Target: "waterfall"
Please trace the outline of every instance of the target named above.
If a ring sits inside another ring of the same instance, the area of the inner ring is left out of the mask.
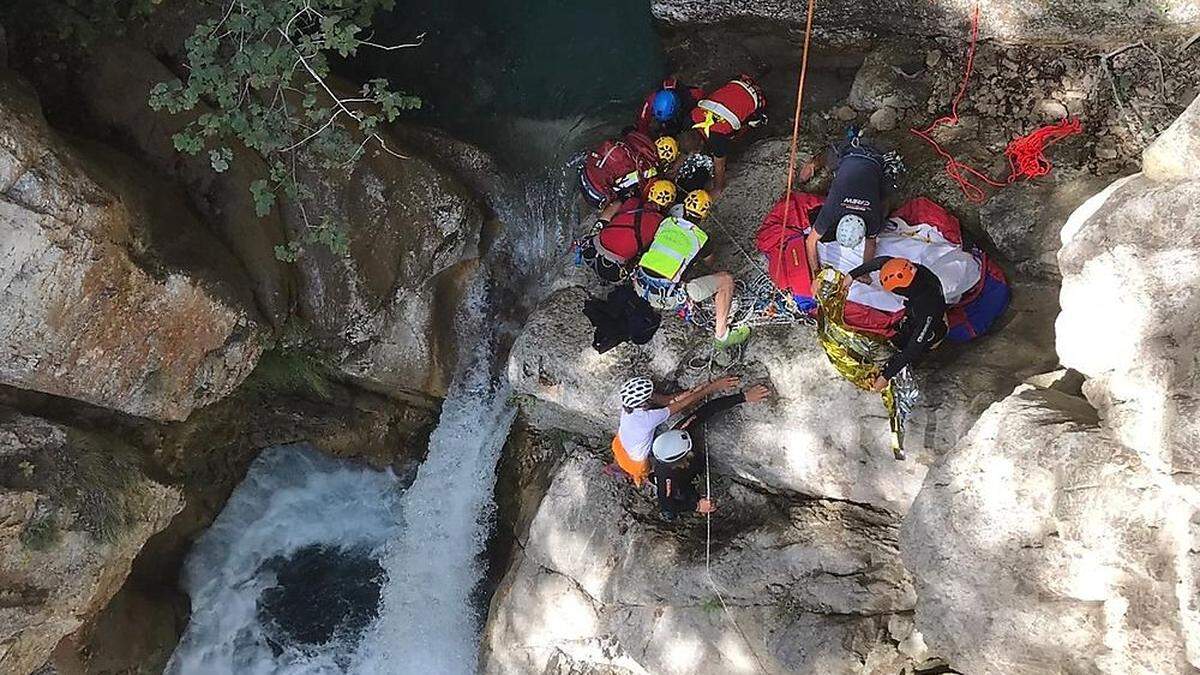
[[[213,525],[197,540],[184,567],[183,586],[192,599],[190,622],[165,672],[182,675],[204,674],[328,673],[343,672],[356,641],[375,611],[370,601],[377,595],[382,572],[374,561],[381,546],[400,535],[400,481],[391,472],[379,472],[325,456],[307,446],[279,446],[261,452]],[[327,591],[322,597],[312,593],[301,602],[283,603],[273,612],[263,610],[288,590],[310,591],[316,587]],[[290,561],[299,561],[302,578],[289,585],[280,585]],[[361,599],[357,608],[340,605],[350,598]],[[324,633],[311,644],[314,628]]]
[[[264,450],[211,528],[198,540],[185,565],[183,586],[193,600],[191,621],[168,666],[171,675],[355,673],[365,675],[464,675],[475,672],[485,607],[479,595],[484,553],[493,520],[496,466],[516,412],[511,403],[503,366],[505,330],[520,321],[520,305],[536,303],[560,264],[575,217],[569,166],[505,187],[516,199],[497,208],[501,221],[513,225],[496,244],[457,311],[458,365],[425,459],[409,487],[393,474],[325,457],[306,447],[289,446]]]
[[[379,619],[365,640],[356,665],[359,672],[464,675],[475,672],[482,615],[472,600],[483,571],[480,562],[489,532],[496,464],[515,414],[505,387],[492,381],[491,371],[480,362],[456,382],[444,406],[439,424],[431,438],[429,455],[402,501],[403,536],[389,543],[383,565],[388,572]]]
[[[461,363],[429,445],[429,453],[407,490],[395,476],[327,458],[297,446],[268,449],[259,457],[212,527],[199,539],[185,566],[184,585],[193,602],[192,620],[166,670],[179,675],[264,673],[465,674],[475,671],[482,616],[474,598],[482,573],[481,559],[490,530],[496,465],[515,414],[504,379],[496,375],[494,331],[487,328],[482,290],[476,290],[460,314],[476,342]],[[475,289],[487,284],[482,276]]]

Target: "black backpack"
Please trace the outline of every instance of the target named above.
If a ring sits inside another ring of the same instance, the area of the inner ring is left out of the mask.
[[[585,303],[583,311],[595,329],[593,337],[593,348],[599,353],[604,353],[626,341],[630,341],[636,344],[645,344],[651,340],[659,327],[661,318],[648,303],[637,295],[629,284],[624,284],[610,291],[606,299],[590,298]]]

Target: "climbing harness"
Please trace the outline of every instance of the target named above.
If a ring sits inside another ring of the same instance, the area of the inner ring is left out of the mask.
[[[965,96],[968,84],[973,71],[979,28],[979,4],[974,9],[965,72],[958,92],[952,102],[950,114],[937,119],[926,129],[911,128],[910,132],[930,145],[935,152],[946,161],[945,173],[957,183],[965,198],[971,203],[981,204],[989,198],[981,184],[997,188],[1003,188],[1021,179],[1029,179],[1047,175],[1053,166],[1044,153],[1045,149],[1058,141],[1082,131],[1082,125],[1078,117],[1067,118],[1055,124],[1041,127],[1026,135],[1012,140],[1004,151],[1010,165],[1010,173],[1004,181],[997,181],[957,159],[942,147],[932,136],[933,131],[940,126],[955,126],[959,121],[958,107]]]
[[[631,275],[634,290],[636,294],[656,309],[668,311],[673,310],[684,311],[691,302],[683,285],[647,274],[641,267],[637,267]]]

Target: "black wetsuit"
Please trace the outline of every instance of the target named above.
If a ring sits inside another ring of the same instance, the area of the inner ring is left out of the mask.
[[[692,512],[696,510],[701,495],[696,486],[696,479],[703,475],[705,468],[705,453],[701,436],[702,424],[714,415],[745,402],[745,394],[738,393],[706,402],[674,426],[675,430],[687,430],[693,441],[693,449],[681,459],[670,463],[662,462],[651,456],[659,505],[664,518],[671,519],[680,513]]]
[[[915,279],[908,287],[894,290],[896,294],[906,298],[904,318],[892,342],[898,352],[888,360],[881,374],[886,379],[892,378],[906,366],[915,363],[944,338],[948,329],[945,318],[947,308],[941,283],[937,276],[925,266],[913,263],[916,269]],[[879,256],[849,272],[852,277],[858,277],[879,270],[891,257]]]
[[[866,224],[866,237],[871,238],[878,236],[885,223],[885,201],[889,192],[884,178],[885,166],[882,153],[863,142],[856,146],[847,143],[837,148],[831,148],[827,161],[834,171],[834,177],[823,207],[813,225],[823,242],[835,242],[837,225],[844,215],[852,214],[860,216]]]

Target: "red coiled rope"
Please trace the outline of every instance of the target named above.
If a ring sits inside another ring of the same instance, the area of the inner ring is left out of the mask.
[[[1082,125],[1078,117],[1065,119],[1056,124],[1042,127],[1024,136],[1014,139],[1005,150],[1010,166],[1010,175],[1003,181],[997,181],[957,159],[943,148],[930,134],[941,125],[953,126],[959,123],[958,107],[965,96],[968,83],[973,71],[979,27],[979,4],[975,5],[972,20],[972,26],[965,73],[959,91],[952,102],[950,114],[937,119],[926,129],[910,129],[911,133],[928,143],[939,156],[946,160],[945,171],[959,186],[967,200],[977,205],[985,202],[989,198],[981,184],[1001,188],[1013,183],[1022,178],[1034,178],[1043,176],[1050,172],[1052,165],[1044,153],[1046,148],[1062,139],[1082,131]]]

